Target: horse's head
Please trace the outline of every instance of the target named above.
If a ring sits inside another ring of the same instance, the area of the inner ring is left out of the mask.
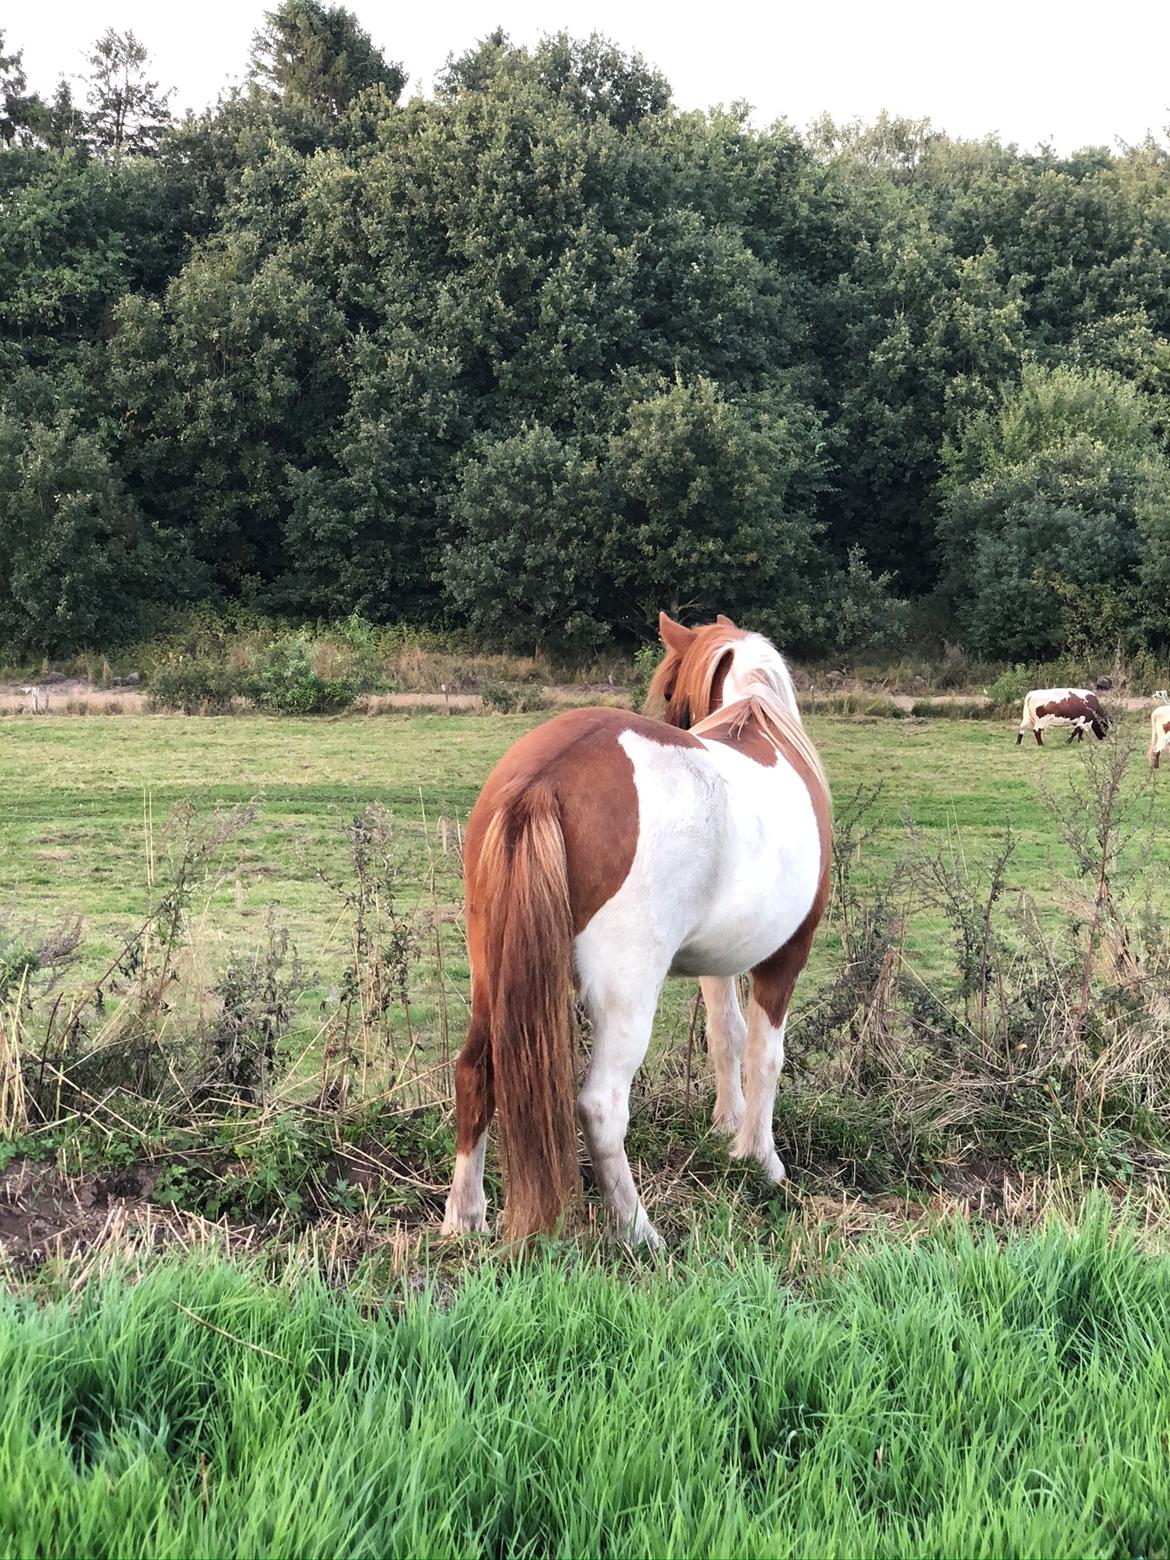
[[[761,635],[742,630],[721,613],[714,622],[691,630],[660,612],[659,631],[666,653],[651,682],[646,701],[647,712],[657,714],[673,725],[688,729],[721,707],[734,703],[751,692],[765,691],[777,696],[795,714],[797,708],[794,688],[784,660],[772,644]]]

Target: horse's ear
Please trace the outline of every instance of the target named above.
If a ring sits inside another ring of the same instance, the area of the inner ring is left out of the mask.
[[[685,656],[695,638],[694,631],[673,620],[664,612],[659,613],[659,635],[665,647],[680,657]]]
[[[718,626],[735,630],[736,626],[732,620],[723,614],[718,614],[716,620]]]

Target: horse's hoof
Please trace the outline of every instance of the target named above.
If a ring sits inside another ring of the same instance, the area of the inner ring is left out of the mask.
[[[643,1248],[651,1252],[657,1251],[661,1244],[661,1238],[653,1225],[641,1209],[632,1222],[623,1229],[612,1230],[612,1237],[616,1243],[633,1248]]]
[[[489,1228],[486,1216],[486,1206],[477,1210],[464,1211],[453,1209],[449,1203],[439,1232],[444,1236],[467,1233],[488,1233]]]

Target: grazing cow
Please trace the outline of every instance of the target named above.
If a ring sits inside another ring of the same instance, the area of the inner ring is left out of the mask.
[[[1155,769],[1160,768],[1161,753],[1170,751],[1170,690],[1158,690],[1153,696],[1155,699],[1167,701],[1162,703],[1151,712],[1151,743],[1149,754],[1151,766]]]
[[[1096,693],[1088,689],[1059,688],[1030,691],[1024,698],[1022,719],[1016,740],[1018,746],[1028,731],[1033,731],[1038,745],[1042,745],[1042,731],[1055,726],[1072,727],[1068,741],[1083,740],[1086,729],[1091,729],[1099,741],[1105,737],[1110,722]]]

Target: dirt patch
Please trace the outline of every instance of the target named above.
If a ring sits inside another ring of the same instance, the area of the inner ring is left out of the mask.
[[[82,679],[71,678],[42,684],[0,684],[0,715],[34,717],[65,714],[141,714],[147,711],[147,697],[137,686],[99,688]]]
[[[65,1175],[52,1165],[21,1161],[0,1179],[0,1278],[32,1274],[47,1263],[69,1262],[83,1272],[116,1256],[145,1256],[171,1248],[213,1248],[226,1254],[267,1253],[322,1265],[341,1283],[375,1250],[388,1256],[393,1271],[416,1267],[430,1242],[434,1254],[461,1262],[499,1250],[497,1243],[437,1242],[444,1189],[401,1154],[373,1143],[346,1146],[335,1167],[338,1177],[366,1196],[367,1205],[360,1213],[327,1211],[313,1221],[207,1219],[150,1199],[168,1161],[139,1163],[89,1174]],[[1103,1195],[1130,1214],[1152,1244],[1165,1245],[1170,1218],[1164,1155],[1140,1166],[1134,1183],[1116,1186],[1082,1174],[1029,1174],[988,1162],[953,1169],[936,1188],[866,1194],[849,1187],[834,1188],[821,1175],[802,1186],[790,1182],[782,1195],[791,1220],[784,1240],[793,1269],[819,1267],[837,1252],[877,1234],[913,1240],[949,1222],[973,1223],[1003,1235],[1032,1228],[1052,1218],[1074,1222],[1087,1195]],[[670,1214],[703,1193],[681,1165],[652,1171],[638,1165],[644,1197],[672,1246],[686,1243],[690,1213],[673,1230]],[[391,1183],[412,1190],[416,1206],[378,1216],[378,1188]],[[743,1241],[767,1238],[756,1226],[751,1190],[736,1219]],[[600,1232],[600,1205],[590,1197],[583,1230]]]

